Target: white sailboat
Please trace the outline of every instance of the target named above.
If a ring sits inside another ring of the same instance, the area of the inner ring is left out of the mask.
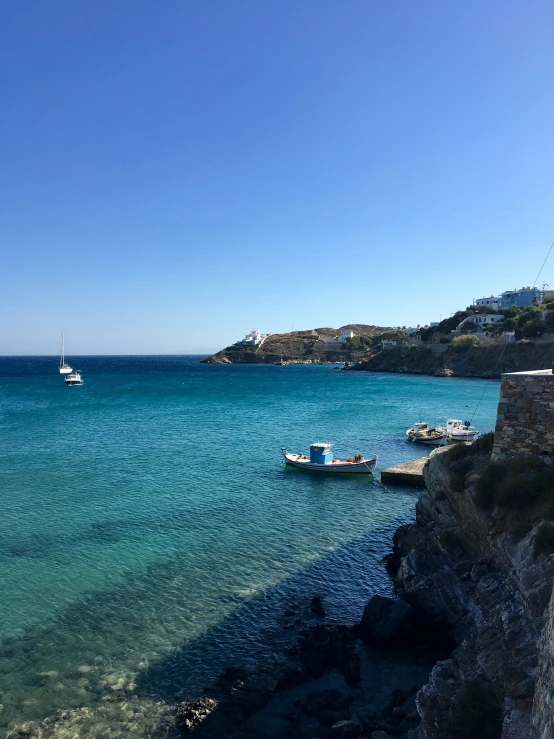
[[[72,367],[68,365],[65,361],[65,342],[64,329],[62,329],[62,334],[61,353],[59,367],[59,372],[62,374],[68,374],[72,372]]]

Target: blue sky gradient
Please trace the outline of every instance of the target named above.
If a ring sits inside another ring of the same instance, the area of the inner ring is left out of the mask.
[[[209,352],[231,343],[253,328],[273,332],[359,322],[392,325],[426,323],[467,305],[473,298],[531,283],[554,237],[554,57],[551,43],[554,9],[552,2],[409,0],[390,2],[371,0],[215,0],[206,2],[122,0],[5,0],[0,11],[0,60],[2,68],[0,215],[3,275],[1,297],[0,354],[56,353],[62,321],[66,322],[70,354]],[[541,276],[554,287],[554,260]]]

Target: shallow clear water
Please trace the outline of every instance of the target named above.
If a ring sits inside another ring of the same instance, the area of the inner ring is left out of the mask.
[[[45,717],[60,708],[94,706],[105,693],[106,683],[134,680],[136,701],[178,700],[197,691],[231,660],[245,661],[265,658],[270,638],[281,631],[283,605],[323,593],[329,619],[352,622],[359,618],[364,601],[373,593],[391,591],[380,559],[390,548],[394,528],[412,519],[417,491],[400,488],[386,490],[372,479],[311,474],[284,468],[279,447],[307,451],[311,440],[332,440],[337,454],[379,454],[379,469],[427,453],[406,443],[404,429],[420,418],[434,422],[445,416],[469,418],[485,388],[484,381],[335,371],[332,366],[200,365],[196,357],[85,357],[71,362],[82,369],[85,386],[66,389],[53,358],[0,358],[0,580],[3,592],[0,601],[0,725]],[[473,420],[481,430],[492,429],[500,385],[490,383]],[[101,719],[122,736],[147,736],[147,729],[130,707],[126,715]],[[105,726],[88,727],[84,736],[102,736]]]

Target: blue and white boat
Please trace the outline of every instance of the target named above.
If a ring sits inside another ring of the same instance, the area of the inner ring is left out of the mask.
[[[293,454],[282,448],[283,455],[286,464],[301,469],[331,473],[352,473],[373,474],[378,459],[376,455],[369,459],[365,459],[362,454],[358,454],[353,457],[342,460],[333,457],[332,448],[332,444],[327,442],[314,443],[310,447],[310,456],[308,457],[302,454]]]
[[[64,379],[66,386],[80,386],[84,384],[79,370],[75,370],[69,374],[68,373]]]

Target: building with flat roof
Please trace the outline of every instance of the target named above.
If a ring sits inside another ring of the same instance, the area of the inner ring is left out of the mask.
[[[262,334],[257,330],[252,330],[249,334],[248,333],[242,341],[243,345],[257,346],[261,345],[266,338],[267,338],[268,334]]]
[[[509,308],[514,306],[519,307],[524,307],[532,304],[535,299],[538,303],[542,302],[544,290],[542,292],[539,288],[527,286],[522,288],[504,292],[499,296],[491,296],[478,299],[474,301],[474,305],[480,307],[488,307],[492,309],[498,309]]]
[[[457,325],[457,330],[462,330],[466,325],[475,324],[479,328],[485,327],[485,326],[497,323],[503,320],[504,316],[501,314],[474,314],[466,318]]]
[[[485,298],[481,298],[474,301],[474,306],[485,307],[489,307],[493,309],[498,309],[499,305],[498,305],[500,298],[497,296],[492,296]]]

